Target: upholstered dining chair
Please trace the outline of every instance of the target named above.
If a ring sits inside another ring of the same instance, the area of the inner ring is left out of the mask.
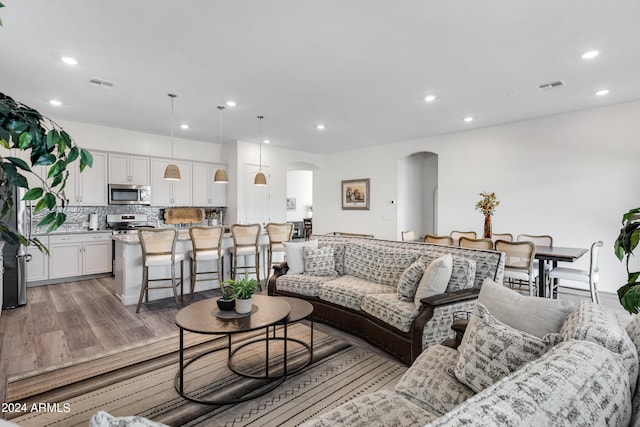
[[[500,240],[495,241],[495,251],[504,252],[506,256],[505,263],[504,280],[513,283],[525,283],[529,288],[529,294],[533,296],[537,295],[536,281],[538,270],[533,268],[533,263],[535,256],[535,245],[531,242],[526,241],[520,242],[511,242]]]
[[[144,297],[147,303],[149,290],[168,288],[172,288],[176,304],[180,309],[181,303],[177,293],[177,287],[180,286],[181,294],[181,299],[184,293],[183,278],[184,280],[184,254],[176,254],[175,249],[177,237],[177,230],[174,228],[139,228],[138,235],[141,246],[142,254],[143,275],[140,295],[136,309],[137,314],[139,311]],[[149,279],[149,267],[170,267],[170,277]],[[149,283],[157,281],[171,281],[171,285],[154,286],[150,288]],[[180,263],[180,274],[179,281],[176,276],[175,267],[176,263]]]
[[[465,237],[473,239],[477,238],[476,232],[472,231],[453,231],[449,234],[453,238],[454,245],[459,245],[459,241],[460,237]]]
[[[411,230],[407,230],[409,231],[402,231],[401,234],[402,241],[414,241],[415,239],[415,232]]]
[[[218,280],[220,286],[224,280],[223,264],[224,265],[223,255],[221,250],[224,227],[220,225],[217,226],[193,226],[189,228],[189,232],[192,246],[192,250],[188,252],[190,259],[191,286],[190,293],[190,300],[192,300],[195,287],[197,281],[209,281]],[[202,271],[198,271],[198,263],[202,264],[207,262],[215,262],[216,266],[216,270]],[[202,279],[197,277],[202,275]]]
[[[454,242],[452,237],[450,236],[441,236],[426,234],[424,238],[424,242],[428,243],[432,243],[451,246],[454,246]]]
[[[510,233],[492,233],[491,238],[491,239],[495,244],[495,241],[500,240],[511,242],[514,240],[512,234]]]
[[[494,248],[494,244],[492,240],[487,238],[477,239],[473,239],[463,236],[459,240],[459,246],[468,248],[483,249],[491,250]]]
[[[288,242],[292,240],[294,225],[293,223],[280,223],[268,222],[265,227],[269,238],[268,261],[268,267],[267,282],[271,275],[270,273],[273,263],[273,253],[285,253],[285,248],[282,242]]]
[[[229,248],[231,255],[231,277],[234,281],[238,274],[251,273],[256,274],[256,278],[260,283],[260,250],[259,241],[261,228],[260,224],[250,224],[248,225],[234,224],[230,228],[231,234],[233,241],[233,246]],[[243,265],[238,265],[238,257],[243,257],[244,261]],[[248,258],[254,257],[254,263],[250,264]],[[260,287],[262,291],[262,285]]]
[[[593,302],[600,305],[599,293],[598,295],[597,284],[599,281],[599,273],[598,260],[600,248],[604,245],[602,241],[597,241],[592,244],[590,250],[590,263],[589,270],[585,270],[563,267],[552,268],[548,274],[552,288],[548,295],[549,297],[553,297],[554,285],[554,281],[558,282],[557,288],[566,288],[581,291],[589,291]],[[583,282],[589,285],[588,289],[581,288],[576,286],[561,284],[559,280],[565,280],[575,282]]]

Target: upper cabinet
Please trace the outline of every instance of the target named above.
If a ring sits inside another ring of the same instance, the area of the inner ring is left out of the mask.
[[[193,186],[192,193],[193,205],[203,207],[209,206],[222,207],[226,206],[226,200],[227,184],[216,184],[214,181],[215,171],[222,166],[213,164],[199,163],[193,163],[193,182],[198,184]]]
[[[132,156],[121,154],[109,154],[109,168],[108,183],[113,184],[150,185],[150,161],[148,157],[136,156]]]
[[[164,171],[171,161],[163,159],[157,159],[153,158],[151,161],[151,204],[157,206],[192,206],[192,162],[187,162],[174,160],[172,163],[176,164],[180,170],[181,180],[172,181],[164,179]]]
[[[102,152],[91,151],[93,158],[93,165],[91,168],[87,167],[80,174],[79,165],[79,161],[72,163],[67,184],[65,189],[71,205],[100,206],[105,206],[108,204],[107,197],[107,154]],[[72,193],[75,186],[75,198],[72,198]]]

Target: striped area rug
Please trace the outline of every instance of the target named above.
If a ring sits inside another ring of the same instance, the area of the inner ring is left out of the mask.
[[[296,425],[361,394],[392,387],[407,368],[403,365],[315,330],[313,363],[266,394],[246,402],[229,405],[205,405],[193,403],[181,397],[173,388],[178,362],[178,337],[174,336],[54,368],[9,378],[7,386],[7,401],[24,403],[27,411],[10,420],[22,426],[86,426],[91,416],[100,409],[116,416],[139,415],[173,426],[263,426]],[[188,367],[185,373],[185,391],[194,396],[208,399],[242,394],[265,386],[265,380],[240,378],[226,367],[227,353],[224,349],[201,358]],[[237,338],[234,346],[248,343],[234,357],[234,364],[243,370],[260,372],[264,370],[264,342],[249,342],[264,337],[264,331]],[[226,345],[226,339],[219,339],[193,334],[186,334],[187,358]],[[298,343],[291,343],[288,350],[290,368],[302,365],[307,359],[308,350]],[[275,374],[282,365],[282,341],[272,341],[269,349],[271,372]],[[309,343],[310,328],[299,322],[289,327],[289,336]],[[33,409],[32,403],[49,403],[47,407]]]

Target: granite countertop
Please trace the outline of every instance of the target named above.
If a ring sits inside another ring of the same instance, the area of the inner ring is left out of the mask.
[[[86,230],[64,231],[55,231],[48,233],[38,233],[32,235],[35,237],[40,237],[60,235],[84,234],[107,233],[112,234],[112,229],[99,229],[97,230]]]

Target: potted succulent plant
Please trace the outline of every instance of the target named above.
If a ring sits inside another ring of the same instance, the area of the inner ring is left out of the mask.
[[[251,312],[252,306],[252,296],[258,288],[259,284],[257,280],[248,278],[248,273],[245,273],[245,276],[240,280],[227,280],[225,283],[229,284],[233,290],[234,295],[236,299],[235,304],[235,309],[238,314],[246,314]]]
[[[235,306],[234,291],[231,285],[226,281],[221,284],[221,297],[217,300],[217,304],[220,310],[225,311],[230,311],[234,310]]]

